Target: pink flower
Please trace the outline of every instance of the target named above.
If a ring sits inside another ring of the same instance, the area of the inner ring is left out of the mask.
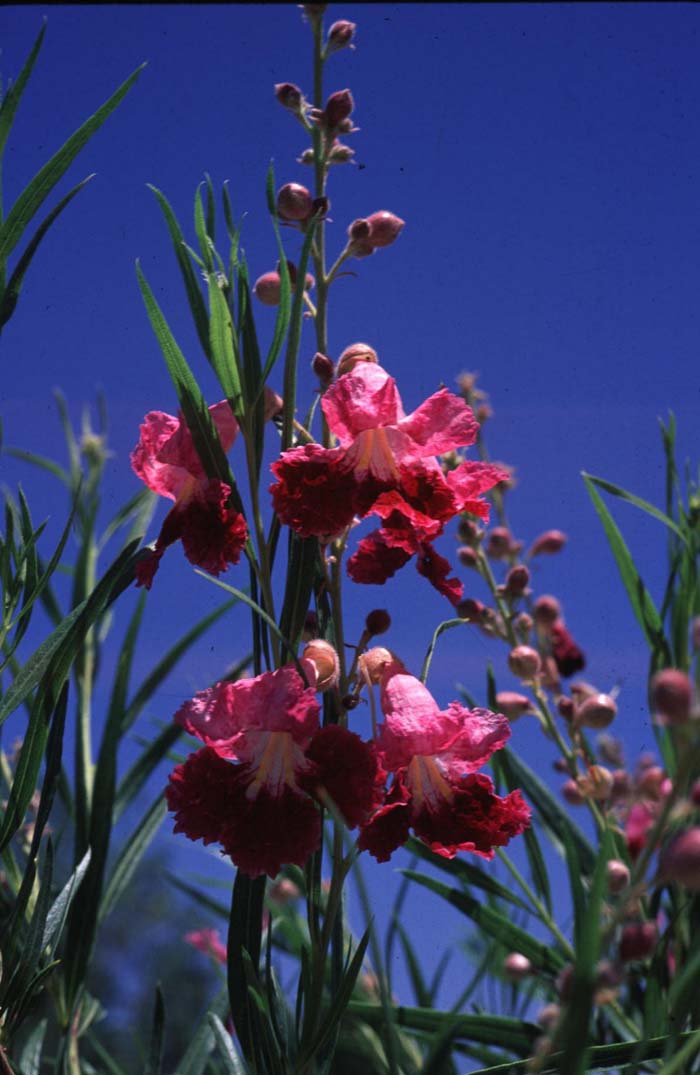
[[[152,491],[176,502],[164,521],[154,549],[137,565],[137,584],[150,588],[165,549],[178,540],[182,541],[184,552],[189,561],[216,575],[225,570],[229,563],[237,563],[247,538],[247,528],[243,516],[228,505],[231,488],[222,481],[208,478],[195,449],[191,434],[184,420],[159,411],[152,411],[147,414],[140,429],[140,439],[131,456],[131,464],[134,471]],[[223,401],[209,408],[224,451],[230,450],[239,427],[227,402]]]
[[[625,823],[625,838],[631,859],[636,860],[646,844],[648,835],[654,824],[655,816],[648,803],[641,801],[633,804],[628,813]]]
[[[394,776],[385,802],[361,828],[359,846],[384,862],[398,846],[405,842],[411,830],[436,853],[451,859],[459,851],[470,851],[486,858],[493,858],[495,846],[502,846],[528,826],[531,812],[518,790],[503,798],[494,794],[491,778],[478,772],[496,750],[504,746],[511,733],[507,718],[484,709],[468,710],[456,701],[442,712],[430,693],[418,679],[390,665],[381,684],[381,703],[385,718],[376,744],[383,764]]]
[[[220,963],[225,964],[227,960],[227,953],[226,946],[221,942],[218,930],[211,928],[204,928],[199,930],[187,933],[184,937],[185,942],[204,954],[212,956],[214,960]]]
[[[170,810],[175,813],[175,831],[183,831],[190,839],[219,844],[243,872],[253,877],[265,873],[274,878],[284,863],[302,865],[319,844],[322,827],[317,803],[330,798],[351,828],[362,822],[381,799],[382,774],[374,748],[349,731],[332,725],[319,730],[319,706],[314,695],[315,675],[313,663],[303,660],[302,666],[311,686],[307,686],[293,665],[249,679],[220,684],[201,692],[182,706],[174,719],[206,744],[173,771],[166,794]]]
[[[585,656],[565,626],[560,618],[551,626],[552,654],[560,675],[568,677],[583,669],[585,665]]]
[[[378,514],[385,524],[362,544],[356,559],[350,561],[349,570],[355,581],[384,581],[415,554],[424,557],[421,571],[454,602],[461,584],[447,580],[448,569],[432,549],[431,541],[441,533],[445,522],[464,510],[486,518],[489,510],[481,495],[504,478],[504,471],[492,465],[465,461],[445,476],[435,456],[475,442],[478,427],[470,408],[458,397],[442,388],[406,417],[394,379],[378,364],[361,361],[326,391],[321,404],[330,430],[340,442],[332,450],[313,444],[285,452],[271,467],[278,480],[271,488],[273,505],[281,520],[303,536],[316,535],[324,541],[344,530],[356,515]]]

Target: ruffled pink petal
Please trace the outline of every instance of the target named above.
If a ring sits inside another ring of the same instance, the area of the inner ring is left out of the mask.
[[[185,702],[175,714],[174,720],[190,734],[198,738],[222,757],[231,758],[236,756],[233,745],[240,734],[240,727],[232,718],[234,704],[233,683],[222,682],[197,693],[193,698]]]
[[[190,562],[217,576],[228,568],[228,564],[237,564],[248,537],[247,525],[243,516],[233,508],[226,506],[231,491],[228,485],[216,479],[199,483],[192,498],[183,505],[180,511],[181,521],[181,536],[184,553]],[[173,511],[178,511],[177,504]]]
[[[423,543],[416,564],[419,574],[428,579],[434,587],[454,605],[459,604],[463,595],[463,584],[458,578],[447,578],[452,570],[450,563],[436,551],[430,543]]]
[[[400,489],[404,498],[434,520],[448,521],[462,510],[437,461],[433,459],[424,459],[401,467]],[[426,532],[426,537],[435,536]]]
[[[351,522],[355,514],[356,481],[341,465],[343,449],[325,449],[319,445],[309,444],[286,451],[270,466],[278,481],[269,487],[274,509],[282,522],[304,537],[313,536],[327,539],[343,531]]]
[[[164,445],[176,432],[181,424],[178,418],[164,412],[151,411],[145,417],[141,425],[139,442],[131,454],[130,460],[132,468],[137,475],[152,492],[175,500],[192,476],[182,466],[171,466],[159,461],[158,454]]]
[[[434,755],[448,745],[461,730],[461,717],[449,710],[443,714],[427,687],[409,673],[395,672],[390,667],[381,683],[380,699],[385,721],[380,730],[378,745],[385,767],[393,772],[409,764],[414,755]]]
[[[379,516],[386,522],[386,528],[392,531],[405,531],[411,534],[411,552],[418,551],[419,542],[436,537],[442,531],[442,523],[437,519],[415,507],[405,499],[401,492],[395,490],[382,493],[372,505],[371,513]],[[387,544],[400,544],[408,549],[404,542],[392,541],[387,537]]]
[[[495,751],[505,746],[512,733],[510,723],[504,715],[481,708],[468,709],[455,700],[450,705],[446,712],[459,728],[453,740],[439,754],[440,767],[454,780],[475,772],[486,764]]]
[[[230,803],[236,793],[237,779],[235,767],[222,759],[211,748],[204,748],[190,755],[183,764],[177,766],[170,776],[166,794],[168,809],[175,814],[175,832],[182,832],[191,840],[203,839],[204,845],[220,841],[229,816]]]
[[[387,795],[385,805],[378,809],[367,822],[361,825],[358,841],[359,850],[366,850],[379,862],[388,861],[394,851],[405,843],[409,836],[411,823],[410,794],[401,780],[401,774],[397,774]]]
[[[411,559],[413,553],[398,545],[389,545],[385,539],[386,531],[382,528],[371,533],[359,542],[355,551],[347,563],[347,573],[354,582],[365,584],[383,584]]]
[[[398,422],[398,428],[410,438],[412,449],[404,458],[404,462],[428,456],[440,454],[475,443],[479,427],[470,408],[465,401],[443,388],[423,402],[412,414]]]
[[[466,460],[447,474],[447,483],[455,498],[458,512],[466,511],[488,520],[489,504],[481,499],[482,495],[500,482],[508,479],[510,475],[504,470],[493,464]]]
[[[395,426],[404,416],[401,400],[394,379],[378,364],[362,362],[342,377],[324,393],[321,405],[330,429],[337,437],[341,446],[347,446],[363,431],[385,426]]]
[[[452,858],[460,851],[468,851],[490,860],[494,855],[494,848],[504,846],[515,836],[521,834],[530,823],[531,812],[518,789],[504,798],[494,795],[492,781],[485,774],[474,774],[464,778],[449,797],[425,797],[417,808],[413,807],[412,825],[416,835],[436,853],[447,858]]]
[[[180,416],[178,427],[170,438],[163,443],[158,452],[158,460],[163,463],[184,468],[193,476],[200,480],[206,479],[206,473],[195,448],[193,440],[184,418]],[[229,451],[236,437],[239,428],[228,401],[224,400],[208,408],[225,453]]]
[[[362,741],[358,735],[336,725],[328,725],[315,735],[306,753],[307,758],[314,763],[315,769],[311,778],[305,779],[304,786],[318,797],[321,788],[329,796],[343,817],[349,828],[353,828],[365,821],[373,810],[380,806],[384,798],[383,792],[386,775],[380,764],[373,744]]]
[[[308,858],[320,846],[321,826],[319,810],[311,798],[286,784],[279,795],[271,795],[264,789],[253,799],[240,795],[231,804],[231,817],[221,836],[222,847],[242,872],[253,878],[265,873],[273,879],[285,864],[304,866]]]

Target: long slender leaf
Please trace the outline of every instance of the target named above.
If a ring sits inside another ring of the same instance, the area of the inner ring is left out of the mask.
[[[215,1046],[216,1042],[209,1020],[209,1014],[214,1013],[220,1018],[225,1018],[228,1011],[228,1001],[227,990],[224,988],[217,994],[204,1017],[193,1035],[187,1050],[175,1069],[174,1075],[203,1075],[207,1062]]]
[[[235,1049],[231,1035],[224,1026],[220,1018],[213,1011],[208,1014],[209,1021],[219,1053],[223,1060],[225,1071],[231,1075],[248,1075],[248,1069],[244,1062]]]
[[[81,125],[31,181],[15,202],[0,230],[0,261],[6,259],[15,247],[27,225],[51,191],[65,173],[77,155],[126,95],[146,65],[142,63],[115,92],[85,123]]]
[[[455,627],[463,626],[468,622],[460,618],[454,618],[449,620],[441,622],[437,627],[434,632],[423,662],[420,678],[421,682],[426,683],[431,662],[438,639],[444,632]]]
[[[183,733],[183,728],[173,723],[165,726],[159,734],[146,748],[124,776],[118,787],[115,797],[113,816],[114,825],[120,819],[123,813],[138,793],[146,784],[157,766],[167,754]]]
[[[165,1020],[165,1011],[164,1000],[161,988],[157,984],[155,993],[154,1008],[151,1035],[148,1053],[142,1075],[161,1075],[164,1042]]]
[[[9,88],[3,97],[0,106],[0,156],[1,158],[22,96],[27,84],[42,45],[46,30],[45,22],[39,33],[30,53],[13,85]]]
[[[602,478],[591,475],[583,471],[584,480],[594,484],[605,491],[636,506],[646,513],[660,521],[670,529],[686,544],[688,538],[671,517],[658,509],[649,502],[623,489],[619,486]]]
[[[208,280],[210,312],[209,323],[211,361],[225,395],[237,419],[241,418],[243,403],[242,387],[239,374],[237,348],[231,314],[225,297],[218,283],[216,273],[210,272]]]
[[[462,1015],[430,1009],[399,1006],[394,1010],[397,1025],[408,1029],[426,1031],[430,1033],[440,1032],[447,1024],[452,1026],[455,1038],[492,1045],[496,1041],[500,1047],[523,1056],[529,1056],[535,1039],[541,1034],[541,1028],[522,1020],[507,1017],[484,1015]],[[350,1001],[348,1008],[349,1013],[360,1017],[372,1026],[380,1026],[383,1018],[381,1005]]]
[[[663,1057],[666,1048],[671,1038],[666,1035],[647,1040],[643,1045],[643,1053],[639,1055],[640,1043],[636,1040],[591,1047],[589,1058],[589,1071],[595,1071],[616,1069],[631,1061],[651,1060]],[[532,1068],[529,1060],[509,1062],[471,1071],[468,1075],[524,1075]],[[543,1057],[538,1070],[542,1075],[562,1071],[563,1052],[556,1052]],[[678,1043],[681,1048],[687,1047],[689,1042],[696,1045],[699,1031],[692,1031],[680,1035]],[[669,1075],[664,1068],[664,1075]]]
[[[475,887],[489,894],[511,903],[522,910],[532,913],[532,908],[508,887],[500,882],[490,873],[470,863],[465,859],[461,858],[447,859],[433,852],[421,841],[412,836],[404,846],[407,851],[430,863],[437,868],[460,880],[462,884]]]
[[[50,908],[46,918],[42,943],[43,948],[49,946],[52,955],[59,942],[64,924],[73,899],[86,873],[91,857],[91,852],[89,848],[85,855],[72,874]]]
[[[99,911],[99,922],[107,917],[127,888],[135,871],[149,847],[167,814],[167,805],[161,793],[146,812],[125,843],[115,863],[101,901]]]
[[[48,1024],[48,1020],[45,1018],[40,1020],[29,1036],[22,1050],[19,1061],[19,1067],[21,1075],[40,1075],[41,1057],[45,1037]]]

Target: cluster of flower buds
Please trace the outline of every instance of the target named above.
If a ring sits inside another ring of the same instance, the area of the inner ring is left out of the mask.
[[[398,237],[405,223],[401,218],[386,210],[381,210],[373,213],[366,218],[355,219],[348,229],[348,251],[354,258],[361,258],[371,255],[377,249],[391,245]]]
[[[482,390],[477,388],[476,384],[479,374],[475,372],[462,372],[457,378],[459,391],[466,403],[470,406],[477,421],[483,423],[492,416],[493,412],[489,400],[488,394]]]

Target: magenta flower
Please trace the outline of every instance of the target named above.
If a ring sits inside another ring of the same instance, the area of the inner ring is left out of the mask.
[[[175,832],[183,831],[190,839],[219,844],[243,872],[253,877],[265,873],[274,878],[284,863],[302,865],[320,843],[321,825],[318,803],[330,798],[351,828],[363,822],[380,800],[384,776],[373,746],[347,730],[332,725],[319,730],[319,706],[314,695],[315,669],[311,661],[301,662],[311,686],[307,686],[293,665],[249,679],[220,684],[201,692],[182,706],[174,719],[206,744],[172,772],[166,793],[169,809],[175,813]]]
[[[227,960],[227,953],[226,946],[221,942],[219,931],[213,928],[203,928],[199,930],[188,932],[184,937],[185,942],[204,954],[209,955],[218,963],[225,964]]]
[[[186,558],[192,563],[216,575],[225,570],[229,563],[237,563],[247,538],[247,529],[244,517],[229,505],[231,489],[225,482],[208,478],[197,453],[189,429],[181,416],[177,418],[164,412],[150,411],[140,428],[140,439],[131,456],[131,464],[134,471],[152,491],[176,502],[165,519],[151,555],[137,565],[137,584],[150,588],[165,548],[181,539]],[[209,408],[225,453],[232,446],[238,431],[238,425],[227,402],[222,401]]]
[[[411,830],[436,853],[452,859],[458,851],[468,851],[492,859],[495,846],[502,846],[528,826],[531,812],[518,790],[503,798],[494,794],[492,780],[478,771],[496,750],[504,746],[511,733],[507,718],[484,709],[469,710],[455,701],[443,712],[420,680],[400,670],[395,663],[385,671],[381,686],[381,704],[385,719],[376,745],[383,765],[394,777],[385,802],[361,828],[358,847],[368,850],[379,861],[385,861],[408,837]]]
[[[418,568],[454,601],[459,600],[457,580],[447,582],[442,559],[435,554],[430,541],[441,533],[445,522],[466,510],[486,519],[489,508],[481,495],[506,476],[498,466],[465,461],[445,476],[435,456],[475,442],[478,426],[469,407],[458,397],[444,389],[431,396],[410,415],[405,415],[395,381],[380,365],[361,361],[326,391],[321,403],[329,428],[340,443],[330,450],[315,444],[286,451],[271,467],[278,480],[271,488],[273,504],[281,520],[303,536],[315,535],[325,541],[344,530],[356,516],[378,514],[385,524],[361,544],[357,557],[349,562],[349,570],[355,581],[384,581],[415,554],[423,559],[423,568]]]

